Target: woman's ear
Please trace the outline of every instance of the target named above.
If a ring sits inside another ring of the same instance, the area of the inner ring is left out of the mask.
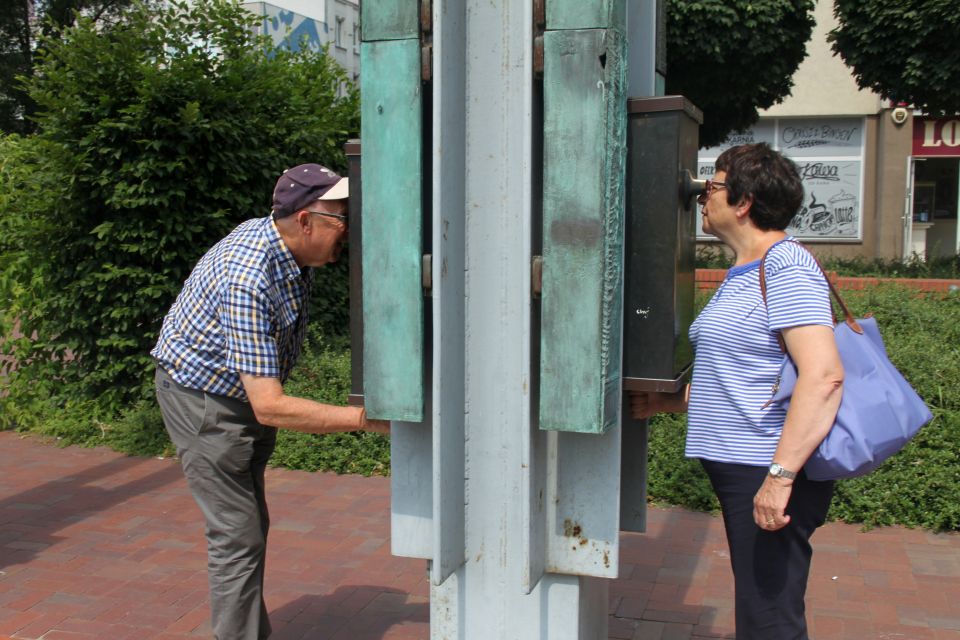
[[[742,218],[748,215],[752,207],[753,201],[752,196],[744,196],[737,205],[736,214],[738,218]]]

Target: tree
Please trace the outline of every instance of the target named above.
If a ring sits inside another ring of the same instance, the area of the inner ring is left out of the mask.
[[[29,92],[37,104],[37,134],[24,138],[8,137],[0,166],[0,319],[20,321],[23,333],[36,339],[7,342],[5,347],[18,363],[0,419],[31,412],[26,398],[50,395],[58,402],[95,399],[102,407],[117,408],[143,392],[153,365],[148,353],[155,341],[163,316],[196,259],[237,222],[268,213],[274,180],[283,168],[309,161],[344,168],[343,142],[359,130],[358,96],[340,67],[322,51],[276,51],[249,29],[258,18],[228,0],[193,0],[190,4],[172,1],[159,10],[137,5],[110,28],[81,17],[75,25],[43,41]],[[322,270],[315,286],[345,313],[346,280],[342,272]]]
[[[719,144],[733,131],[742,131],[758,120],[758,108],[768,108],[789,95],[794,73],[806,54],[806,43],[810,38],[814,24],[812,0],[665,0],[667,4],[667,58],[666,93],[685,95],[704,112],[704,123],[700,130],[701,147]]]
[[[890,101],[908,103],[934,115],[960,113],[960,49],[957,45],[957,37],[960,32],[960,8],[955,0],[835,0],[834,12],[839,24],[828,36],[834,50],[853,71],[859,88],[872,90]]]
[[[25,117],[30,111],[30,103],[22,86],[17,80],[17,76],[30,75],[32,60],[29,13],[30,6],[26,0],[9,0],[0,4],[0,131],[13,132],[26,132],[29,128],[29,124]]]
[[[63,27],[74,23],[77,16],[81,15],[101,24],[111,24],[117,21],[125,8],[131,4],[132,0],[18,0],[5,0],[0,5],[0,131],[25,133],[34,129],[30,118],[35,106],[24,88],[22,78],[29,78],[32,74],[35,37],[37,30],[49,37],[55,37]]]

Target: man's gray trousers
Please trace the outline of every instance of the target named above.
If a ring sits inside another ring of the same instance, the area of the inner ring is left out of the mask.
[[[269,519],[264,490],[264,472],[275,445],[276,429],[258,424],[249,403],[183,387],[174,382],[159,365],[155,380],[158,401],[166,428],[177,451],[189,487],[206,520],[206,535],[208,550],[208,570],[213,631],[217,640],[263,640],[269,637],[271,630],[263,597],[263,584]]]

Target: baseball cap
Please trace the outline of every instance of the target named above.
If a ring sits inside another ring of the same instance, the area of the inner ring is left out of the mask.
[[[350,196],[348,180],[322,165],[309,163],[286,169],[277,181],[273,195],[272,213],[275,219],[283,218],[304,208],[312,202],[318,200],[335,200],[346,199]]]

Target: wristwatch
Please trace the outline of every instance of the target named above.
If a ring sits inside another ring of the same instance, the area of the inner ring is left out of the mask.
[[[769,466],[768,472],[770,476],[786,478],[791,480],[796,478],[797,474],[796,472],[787,470],[778,463],[774,462]]]

